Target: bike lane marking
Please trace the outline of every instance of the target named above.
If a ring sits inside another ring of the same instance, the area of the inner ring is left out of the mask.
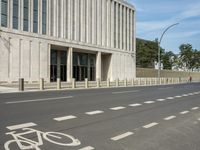
[[[13,104],[26,103],[34,102],[47,101],[57,100],[68,99],[73,98],[73,96],[69,96],[65,97],[61,97],[53,98],[37,99],[29,100],[15,101],[5,102],[7,104]]]
[[[94,150],[94,147],[88,146],[80,149],[78,150]]]
[[[6,128],[10,130],[15,130],[23,128],[27,128],[30,127],[37,126],[37,124],[30,122],[31,123],[26,123],[17,125],[7,126]]]
[[[62,121],[78,118],[75,116],[69,115],[71,116],[66,116],[54,118],[54,120],[58,121]]]

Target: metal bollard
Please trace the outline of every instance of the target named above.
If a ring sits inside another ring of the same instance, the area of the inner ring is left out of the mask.
[[[85,82],[85,88],[88,88],[88,79],[86,77]]]
[[[44,79],[42,77],[40,80],[40,90],[44,90]]]
[[[107,87],[110,87],[110,79],[108,77],[107,82]]]
[[[119,79],[116,79],[116,87],[119,87]]]
[[[124,81],[124,86],[127,87],[127,77]]]
[[[24,78],[19,78],[19,91],[24,91]]]
[[[61,88],[61,82],[60,78],[57,78],[57,90],[60,90]]]
[[[98,77],[96,80],[97,88],[100,88],[100,79]]]
[[[76,87],[76,82],[74,78],[72,80],[72,89],[75,89]]]

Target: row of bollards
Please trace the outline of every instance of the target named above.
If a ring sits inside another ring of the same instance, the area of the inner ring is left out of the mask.
[[[163,78],[159,80],[160,79],[154,78],[140,78],[138,79],[132,79],[131,82],[126,79],[123,82],[123,83],[118,80],[120,79],[116,79],[115,81],[115,85],[114,86],[112,82],[112,87],[115,86],[115,87],[124,86],[124,87],[138,85],[154,85],[169,84],[173,84],[180,83],[182,82],[181,78],[175,78],[177,79],[171,78]],[[21,78],[19,80],[19,91],[24,91],[24,80],[25,79]],[[44,90],[44,80],[42,77],[39,82],[39,88],[40,90]],[[56,89],[59,90],[62,88],[61,83],[61,79],[59,78],[57,78]],[[105,86],[105,85],[100,85],[102,84],[100,79],[97,79],[96,82],[96,88],[100,88],[101,86]],[[71,82],[71,88],[74,89],[76,88],[76,82],[74,78],[73,78]],[[89,88],[89,82],[87,78],[85,79],[84,88]],[[107,87],[111,87],[111,83],[110,79],[107,79],[106,84],[106,88]]]

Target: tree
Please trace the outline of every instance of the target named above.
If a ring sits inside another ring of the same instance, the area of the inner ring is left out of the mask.
[[[166,69],[171,70],[177,58],[177,56],[171,51],[167,52],[165,52],[162,58],[163,66],[164,68],[162,69]]]

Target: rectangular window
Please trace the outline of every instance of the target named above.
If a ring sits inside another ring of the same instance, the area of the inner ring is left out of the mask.
[[[46,34],[46,27],[47,13],[46,15],[47,9],[47,5],[46,0],[42,0],[42,34]]]
[[[34,0],[33,3],[33,31],[34,33],[38,33],[38,0]]]
[[[8,18],[7,13],[8,7],[7,9],[8,5],[8,1],[6,0],[1,0],[1,26],[3,27],[7,27],[7,21],[8,23],[7,18]]]
[[[24,7],[23,20],[23,31],[28,31],[29,29],[29,0],[24,0]]]
[[[13,29],[18,29],[18,16],[19,4],[19,0],[13,0]]]

